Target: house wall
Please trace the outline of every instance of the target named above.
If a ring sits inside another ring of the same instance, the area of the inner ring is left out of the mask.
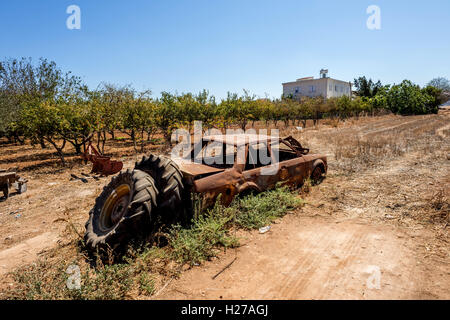
[[[328,78],[327,87],[327,98],[340,97],[345,95],[349,97],[351,97],[351,83],[339,80]]]
[[[322,78],[318,79],[302,80],[283,84],[283,95],[286,96],[292,95],[294,98],[307,97],[317,97],[321,96],[325,98],[340,97],[344,95],[351,96],[351,87],[350,83],[344,81],[328,78]]]

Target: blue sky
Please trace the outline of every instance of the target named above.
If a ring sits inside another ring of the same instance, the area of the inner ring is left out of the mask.
[[[320,68],[329,68],[331,77],[349,81],[362,74],[385,83],[397,83],[406,78],[421,85],[438,76],[450,77],[450,0],[413,1],[409,0],[308,0],[269,1],[261,0],[146,0],[117,1],[113,0],[17,0],[0,2],[0,59],[11,57],[45,57],[56,62],[60,67],[82,77],[92,89],[103,81],[119,84],[131,84],[138,89],[151,89],[157,97],[161,91],[196,92],[204,88],[220,98],[225,96],[227,91],[242,92],[244,88],[259,96],[280,97],[283,83],[305,76],[318,76]],[[81,8],[81,30],[66,29],[66,8],[73,3]],[[368,5],[378,5],[381,9],[381,30],[369,30],[366,26]]]

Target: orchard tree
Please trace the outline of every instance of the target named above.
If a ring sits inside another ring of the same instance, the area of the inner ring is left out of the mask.
[[[315,126],[319,124],[319,120],[323,117],[323,115],[328,109],[328,108],[324,102],[324,99],[321,97],[315,97],[317,98],[313,98],[307,99],[306,104],[307,102],[308,107],[311,111],[311,117],[313,120],[314,127]]]
[[[195,97],[197,104],[198,111],[197,112],[197,120],[202,121],[203,129],[205,130],[213,127],[218,126],[219,112],[214,96],[210,95],[207,90],[200,91]]]
[[[180,123],[186,126],[189,132],[190,132],[194,122],[200,120],[200,105],[195,96],[191,93],[182,94],[177,96],[177,100],[180,110],[180,116],[183,117],[179,119]]]
[[[257,107],[256,98],[254,95],[250,95],[248,91],[244,89],[244,96],[238,96],[238,94],[228,92],[226,99],[222,100],[219,108],[225,123],[225,127],[230,123],[234,122],[244,131],[249,121],[253,122],[259,119],[259,115]]]
[[[23,58],[21,59],[9,59],[0,62],[0,131],[3,131],[12,137],[17,141],[25,142],[20,138],[24,133],[18,123],[20,113],[22,106],[28,102],[32,102],[32,98],[38,90],[36,81],[35,70],[30,59]]]
[[[6,90],[0,88],[0,137],[6,136],[10,139],[11,143],[13,139],[22,143],[25,142],[20,138],[23,134],[20,129],[17,125],[19,114],[20,106],[20,102],[15,96],[11,94]]]
[[[265,123],[267,127],[269,123],[269,121],[274,121],[276,112],[274,102],[266,98],[267,99],[260,99],[257,101],[258,107],[260,110],[260,116],[261,118]]]
[[[373,82],[372,79],[368,79],[364,76],[356,79],[354,79],[354,85],[356,89],[357,95],[360,97],[364,97],[371,98],[375,96],[382,87],[382,85],[381,81]]]
[[[21,111],[21,117],[20,121],[22,126],[28,130],[26,131],[34,134],[39,133],[40,137],[51,144],[55,149],[61,160],[63,166],[65,165],[64,148],[66,144],[66,140],[61,135],[64,119],[60,109],[55,102],[49,101],[44,101],[38,104],[26,104]]]
[[[307,103],[308,98],[299,101],[295,109],[295,113],[297,120],[302,122],[302,126],[306,129],[307,120],[312,118],[312,114],[313,112],[311,106],[311,104]]]
[[[133,89],[129,85],[121,87],[106,83],[102,83],[101,85],[94,95],[95,97],[93,101],[98,109],[101,126],[100,138],[103,145],[106,140],[106,133],[110,134],[113,140],[115,139],[115,130],[121,129],[121,113],[125,102],[129,101],[135,94]]]
[[[92,115],[90,105],[86,102],[80,102],[71,101],[69,102],[60,102],[56,107],[61,117],[61,123],[58,129],[59,135],[73,146],[77,155],[81,154],[81,147],[85,145],[85,143],[91,139],[94,133],[96,126],[95,119],[91,117]]]
[[[283,121],[285,125],[286,126],[287,126],[290,119],[291,119],[292,114],[292,106],[294,102],[294,100],[288,98],[284,98],[275,101],[275,106],[276,112],[274,124],[276,125],[277,121]]]
[[[82,82],[80,78],[73,75],[69,72],[65,73],[57,67],[55,62],[41,58],[36,66],[32,63],[31,58],[23,58],[21,59],[10,59],[0,62],[0,121],[1,123],[0,128],[9,128],[10,134],[18,140],[26,131],[30,140],[40,142],[42,147],[45,147],[44,140],[38,132],[31,132],[25,127],[20,126],[20,116],[22,109],[26,106],[39,106],[42,102],[49,101],[53,102],[60,99],[65,100],[72,96],[81,96],[88,90]]]
[[[229,125],[233,123],[233,122],[236,118],[238,108],[238,104],[240,103],[239,99],[238,94],[229,92],[227,94],[227,98],[222,100],[219,105],[218,108],[218,112],[220,116],[221,120],[221,125],[223,129],[225,129],[229,127]]]
[[[128,96],[124,101],[121,109],[122,113],[122,125],[123,131],[129,135],[133,142],[135,152],[137,152],[137,143],[138,135],[141,142],[141,151],[144,150],[145,141],[144,135],[152,124],[151,121],[153,117],[153,113],[154,109],[151,97],[151,90],[141,92],[137,93],[133,92],[133,94]]]
[[[170,145],[172,145],[171,136],[173,130],[179,127],[184,118],[181,109],[180,103],[176,96],[167,92],[162,92],[160,99],[156,101],[155,116],[155,124],[162,132],[166,141]]]
[[[437,113],[439,109],[439,107],[442,103],[446,102],[445,96],[443,94],[443,90],[438,88],[434,86],[428,86],[424,88],[423,87],[422,92],[423,94],[430,97],[430,100],[427,105],[427,113]]]

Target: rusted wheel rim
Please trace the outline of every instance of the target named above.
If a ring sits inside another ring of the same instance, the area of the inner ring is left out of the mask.
[[[130,194],[130,188],[127,184],[123,184],[114,189],[109,196],[106,201],[102,209],[100,217],[100,228],[103,230],[109,230],[117,224],[123,216],[127,210],[129,202]]]
[[[316,167],[313,172],[312,177],[313,181],[317,182],[318,181],[322,178],[322,170],[318,167]]]

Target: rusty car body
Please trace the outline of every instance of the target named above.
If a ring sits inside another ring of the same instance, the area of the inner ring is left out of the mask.
[[[229,205],[236,195],[244,193],[259,192],[275,187],[278,183],[295,186],[301,184],[310,177],[314,180],[318,180],[325,176],[327,171],[327,159],[325,155],[315,154],[309,154],[309,149],[303,148],[299,142],[290,136],[286,138],[252,134],[237,134],[233,135],[216,135],[206,136],[194,146],[188,156],[174,160],[183,174],[186,185],[193,193],[201,194],[204,206],[212,205],[220,194],[222,204]],[[208,149],[213,150],[212,155],[207,155]],[[258,156],[262,151],[266,157]]]

